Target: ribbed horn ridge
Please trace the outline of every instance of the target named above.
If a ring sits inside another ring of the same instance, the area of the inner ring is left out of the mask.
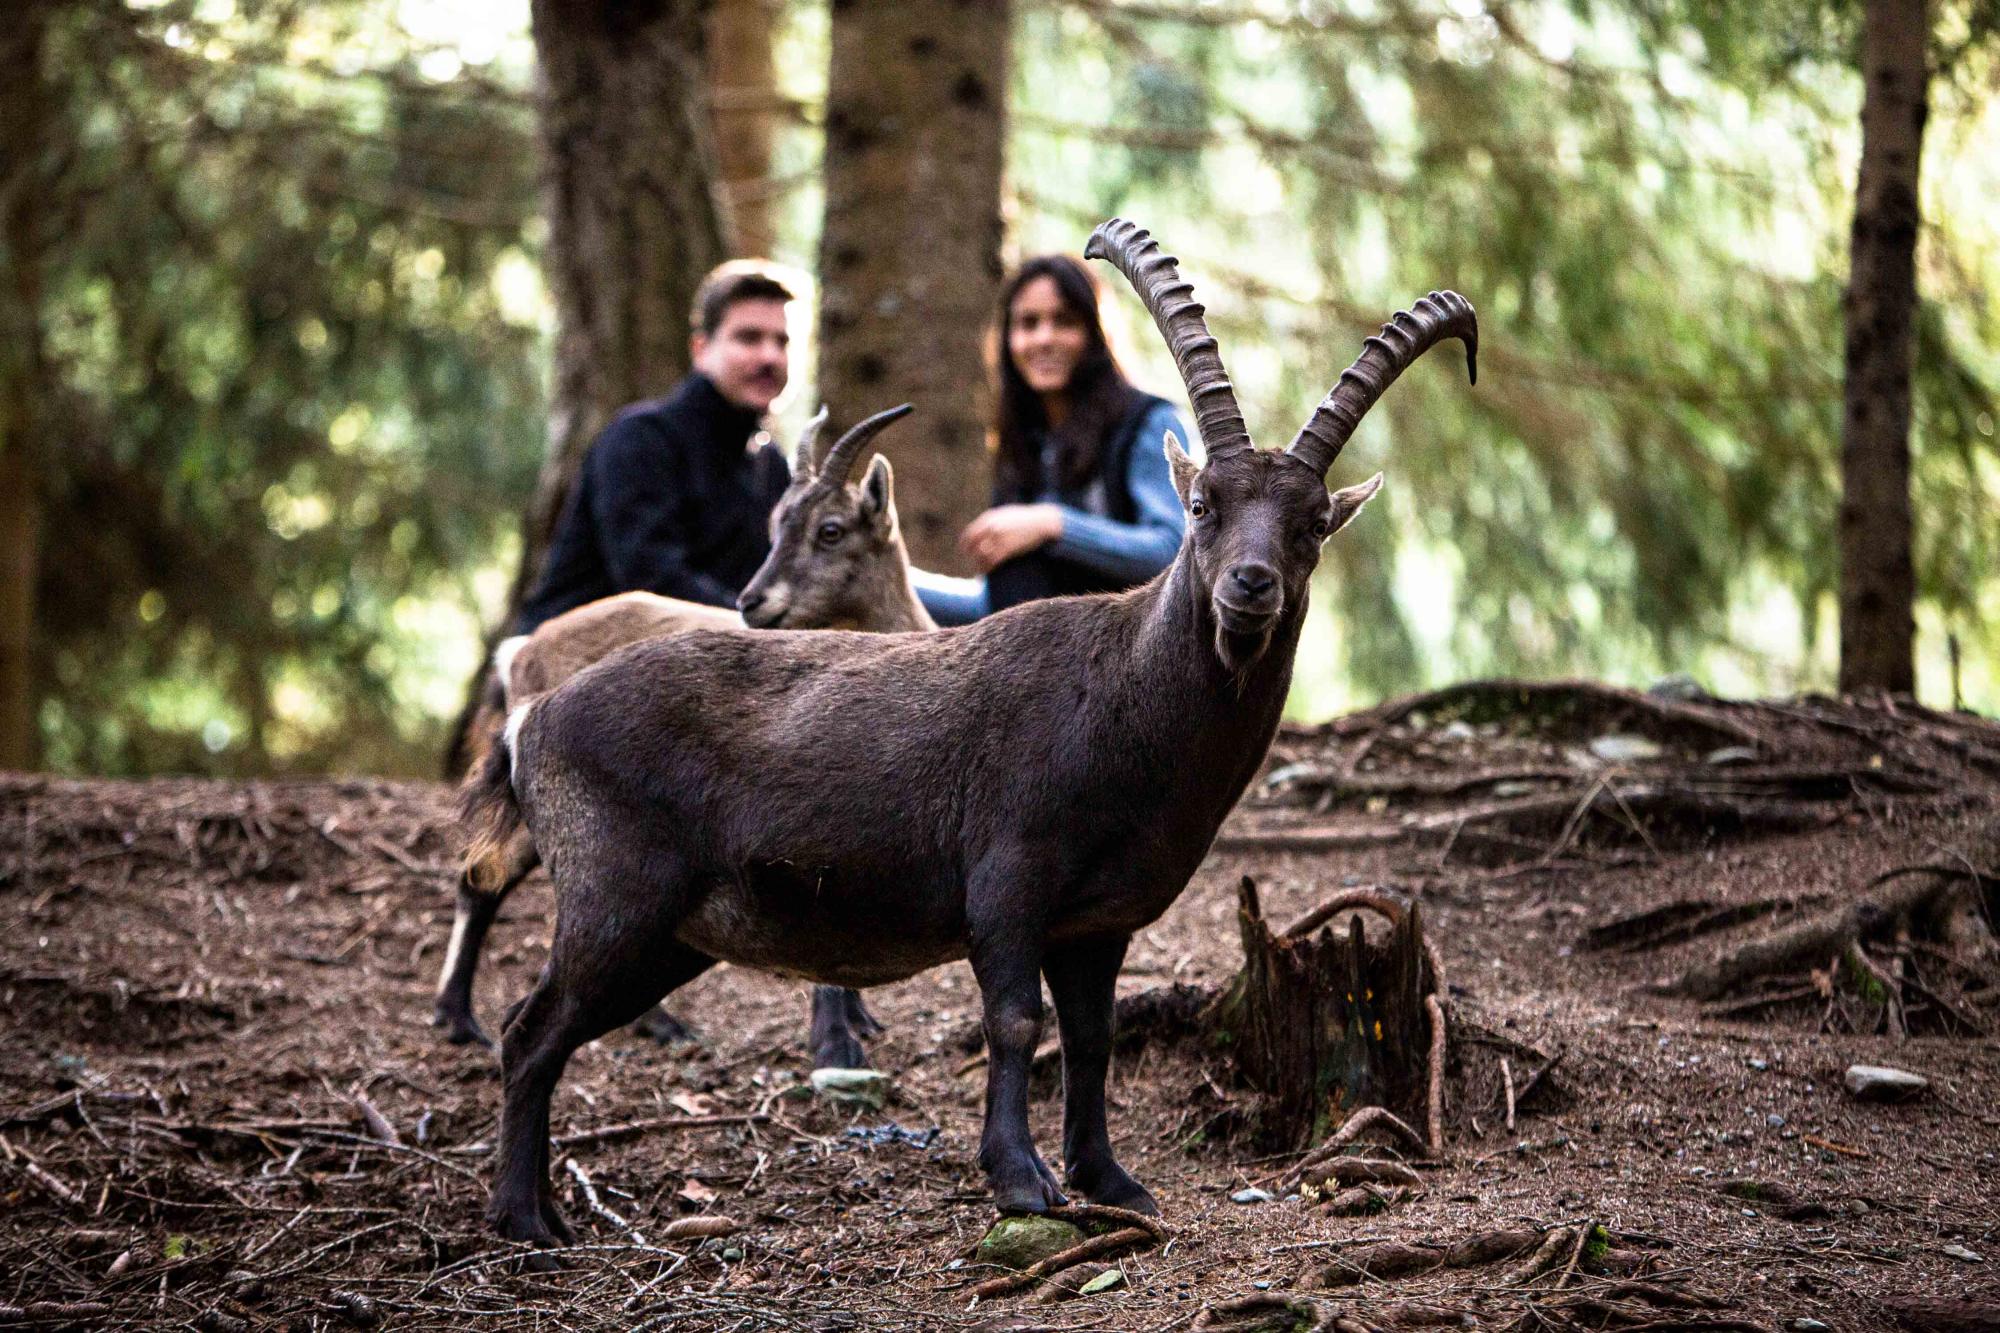
[[[1164,253],[1146,230],[1123,218],[1113,218],[1096,227],[1083,250],[1086,258],[1107,259],[1128,278],[1164,336],[1189,393],[1198,428],[1211,459],[1253,447],[1230,382],[1223,367],[1216,341],[1205,326],[1205,308],[1192,298],[1192,286],[1179,275],[1174,257]]]
[[[1367,337],[1362,355],[1344,372],[1286,451],[1325,475],[1359,423],[1389,385],[1420,356],[1444,338],[1457,337],[1465,343],[1469,379],[1476,384],[1477,324],[1472,305],[1454,291],[1433,292],[1415,303],[1411,311],[1397,313],[1378,335]]]
[[[864,446],[880,431],[913,411],[913,405],[906,403],[877,413],[863,420],[840,437],[829,450],[819,470],[818,479],[822,484],[837,486],[844,483],[853,464]]]
[[[818,439],[828,419],[828,408],[824,405],[803,427],[793,446],[791,461],[791,468],[794,480],[813,476],[816,470],[815,452]]]

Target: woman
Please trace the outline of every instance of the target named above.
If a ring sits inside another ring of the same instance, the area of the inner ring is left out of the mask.
[[[1134,388],[1117,366],[1100,324],[1096,288],[1084,264],[1063,254],[1026,261],[1003,289],[998,357],[999,385],[994,504],[964,529],[959,548],[985,573],[983,578],[960,580],[913,570],[920,599],[940,625],[960,624],[1025,601],[1047,596],[1119,590],[1145,582],[1173,561],[1185,521],[1163,453],[1163,437],[1170,428],[1185,442],[1191,437],[1170,403]]]

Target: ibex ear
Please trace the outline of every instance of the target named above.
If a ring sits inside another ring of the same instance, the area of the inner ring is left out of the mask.
[[[1169,429],[1164,434],[1164,453],[1169,464],[1174,487],[1184,507],[1188,506],[1191,485],[1200,468],[1187,453],[1173,431]]]
[[[1365,482],[1332,493],[1330,497],[1331,508],[1329,536],[1338,531],[1356,516],[1364,504],[1377,493],[1383,483],[1383,474],[1377,473]]]
[[[860,486],[861,497],[860,512],[863,520],[879,531],[885,531],[893,525],[895,517],[893,498],[893,472],[887,456],[876,454],[873,459]]]

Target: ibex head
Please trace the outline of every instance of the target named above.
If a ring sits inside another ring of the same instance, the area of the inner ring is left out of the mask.
[[[1199,468],[1170,433],[1165,444],[1176,488],[1188,515],[1188,556],[1215,623],[1215,650],[1227,669],[1239,672],[1260,658],[1284,616],[1299,614],[1324,542],[1357,514],[1382,483],[1380,473],[1359,485],[1327,493],[1325,475],[1364,414],[1401,372],[1438,341],[1453,336],[1465,342],[1469,374],[1476,379],[1477,327],[1471,304],[1453,292],[1433,292],[1367,340],[1363,354],[1344,373],[1286,450],[1259,450],[1251,440],[1193,289],[1146,231],[1121,218],[1098,226],[1085,247],[1086,257],[1107,259],[1128,277],[1159,327],[1184,379],[1209,458]]]
[[[815,444],[828,416],[824,408],[807,424],[794,448],[791,483],[769,517],[772,551],[737,600],[745,622],[752,627],[860,628],[872,625],[885,601],[883,581],[906,578],[893,495],[893,476],[889,461],[878,453],[858,485],[846,479],[867,443],[880,431],[913,410],[908,403],[873,415],[840,436],[821,461],[814,460]]]

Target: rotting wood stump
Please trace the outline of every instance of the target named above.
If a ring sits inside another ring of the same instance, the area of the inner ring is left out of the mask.
[[[1445,1057],[1444,973],[1425,937],[1418,905],[1374,889],[1343,891],[1280,934],[1267,926],[1254,880],[1246,876],[1239,887],[1239,921],[1245,966],[1217,1004],[1215,1015],[1242,1076],[1270,1098],[1267,1122],[1274,1138],[1294,1148],[1321,1144],[1365,1108],[1383,1108],[1390,1114],[1371,1113],[1370,1119],[1406,1134],[1416,1152],[1442,1156],[1442,1085]],[[1361,910],[1388,920],[1387,936],[1372,941],[1362,923]],[[1343,913],[1352,913],[1344,930],[1330,924]],[[1428,1127],[1422,1139],[1406,1129],[1417,1122]]]

